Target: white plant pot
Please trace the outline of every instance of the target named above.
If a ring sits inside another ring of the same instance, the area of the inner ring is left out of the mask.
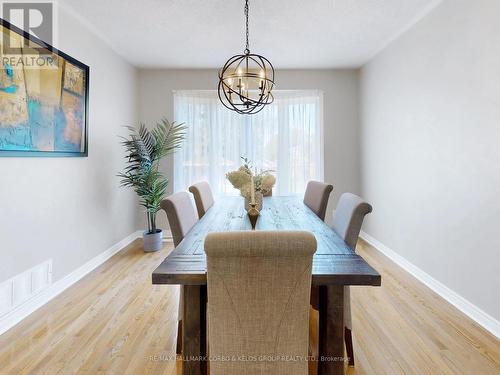
[[[144,231],[143,234],[143,241],[144,251],[147,252],[153,252],[158,251],[162,249],[162,245],[163,233],[161,229],[157,229],[157,233],[148,233],[148,231]]]

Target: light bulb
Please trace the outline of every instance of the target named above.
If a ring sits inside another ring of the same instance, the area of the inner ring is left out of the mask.
[[[264,86],[265,71],[262,69],[261,68],[259,75],[261,78],[259,84],[259,89],[262,90],[263,90]]]

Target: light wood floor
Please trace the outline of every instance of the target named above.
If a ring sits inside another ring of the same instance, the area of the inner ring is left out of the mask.
[[[175,359],[175,340],[177,329],[178,288],[174,286],[151,286],[151,272],[161,262],[171,249],[170,243],[160,252],[153,254],[143,254],[138,241],[123,250],[100,267],[9,331],[0,336],[0,374],[181,374]],[[348,374],[500,374],[500,342],[368,245],[361,241],[357,251],[382,274],[382,288],[356,287],[352,289],[354,346],[356,367],[349,369]]]

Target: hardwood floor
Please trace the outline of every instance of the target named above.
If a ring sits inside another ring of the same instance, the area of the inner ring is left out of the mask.
[[[150,254],[143,253],[138,240],[116,255],[100,267],[9,331],[0,336],[0,374],[181,374],[175,359],[177,323],[178,286],[151,285],[151,273],[170,251],[173,245],[167,243],[161,252]],[[353,333],[356,367],[348,370],[349,374],[500,374],[500,342],[442,299],[361,240],[357,251],[382,274],[382,287],[352,287]],[[313,323],[317,316],[313,313]]]

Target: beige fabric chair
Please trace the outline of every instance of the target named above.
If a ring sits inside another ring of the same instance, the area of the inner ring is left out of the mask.
[[[166,212],[172,234],[174,245],[177,246],[188,232],[195,225],[198,220],[196,213],[192,204],[190,196],[187,192],[178,192],[168,197],[161,202],[161,208]]]
[[[306,190],[304,196],[304,204],[310,208],[320,219],[324,221],[328,202],[329,196],[333,189],[332,185],[316,181],[309,181],[307,185]]]
[[[212,207],[214,203],[214,200],[212,192],[208,182],[203,181],[195,184],[189,187],[189,191],[193,194],[197,209],[198,213],[198,217],[201,219],[210,207]]]
[[[258,358],[265,355],[272,359],[281,356],[297,357],[297,361],[287,361],[279,360],[269,361],[213,360],[210,364],[210,374],[215,375],[232,375],[236,374],[255,375],[269,374],[278,375],[306,375],[308,371],[308,343],[309,301],[311,282],[312,258],[316,248],[316,241],[313,235],[307,232],[286,232],[247,231],[243,232],[211,233],[205,239],[205,251],[207,256],[209,345],[211,358]]]
[[[190,196],[187,192],[178,192],[168,197],[161,202],[161,208],[166,212],[173,238],[174,245],[176,248],[184,238],[187,233],[191,230],[198,220],[196,213],[192,204]],[[176,352],[180,354],[182,350],[182,318],[183,312],[182,308],[183,302],[183,290],[181,285],[180,292],[178,315],[178,331]]]
[[[343,238],[346,243],[351,249],[355,250],[359,235],[365,215],[372,212],[372,206],[358,196],[351,193],[343,193],[340,198],[333,216],[332,227],[339,236]],[[346,348],[349,359],[349,365],[354,366],[354,356],[352,342],[352,322],[350,296],[350,287],[344,287],[344,314],[345,334]]]

